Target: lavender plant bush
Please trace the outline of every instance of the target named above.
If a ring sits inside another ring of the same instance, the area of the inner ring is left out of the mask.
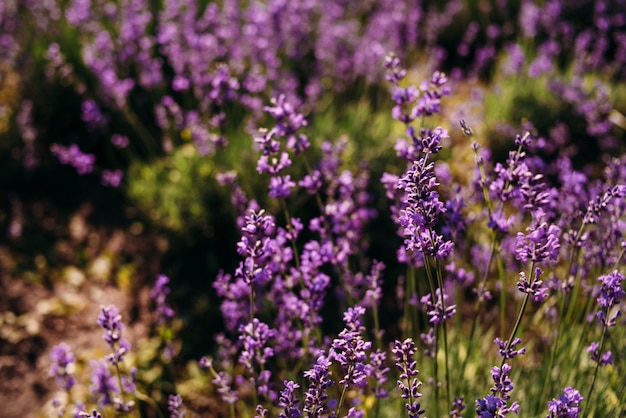
[[[132,198],[167,203],[178,219],[155,212],[149,216],[175,231],[207,214],[197,183],[212,182],[208,192],[229,196],[238,234],[231,251],[235,266],[224,263],[203,290],[215,293],[222,326],[201,358],[189,358],[176,310],[169,304],[184,278],[159,274],[150,293],[153,314],[149,340],[130,341],[123,336],[125,318],[115,305],[103,306],[94,322],[104,330],[103,357],[86,358],[64,342],[51,349],[49,373],[61,390],[50,403],[56,416],[277,416],[281,417],[446,416],[618,416],[624,412],[626,393],[619,377],[624,375],[624,253],[626,249],[626,173],[624,103],[618,96],[624,88],[626,6],[623,1],[541,2],[390,2],[358,3],[316,2],[78,1],[6,1],[0,7],[2,92],[10,99],[2,107],[14,171],[42,173],[69,168],[100,187],[120,188]],[[45,121],[53,115],[18,68],[31,68],[42,87],[64,93],[76,118],[63,121],[63,129]],[[19,197],[11,197],[8,236],[20,240],[23,206]],[[354,108],[361,125],[334,131],[329,114],[347,115]],[[372,120],[383,120],[389,129],[378,142],[362,139]],[[480,115],[481,82],[489,83],[487,114]],[[373,117],[358,116],[361,102],[373,107]],[[20,100],[14,98],[17,85],[26,87]],[[208,409],[202,405],[205,399],[219,399]]]

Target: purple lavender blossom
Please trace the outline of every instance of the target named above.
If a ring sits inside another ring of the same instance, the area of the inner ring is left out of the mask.
[[[344,372],[344,376],[339,382],[342,386],[347,387],[353,385],[359,388],[363,388],[367,383],[367,379],[371,372],[371,366],[366,363],[366,350],[371,349],[371,342],[363,340],[361,334],[365,329],[359,317],[365,313],[365,309],[357,305],[353,308],[349,308],[344,314],[344,319],[346,326],[339,334],[338,338],[333,341],[329,355],[329,359],[336,360],[342,367]]]
[[[578,406],[583,399],[583,398],[577,390],[568,386],[567,388],[563,389],[563,394],[559,394],[558,397],[548,401],[548,410],[549,414],[545,418],[577,418],[582,409]]]
[[[482,399],[476,400],[476,412],[479,417],[492,418],[503,417],[511,412],[518,414],[520,404],[516,401],[509,406],[506,405],[510,399],[510,393],[514,387],[512,381],[508,375],[511,369],[509,364],[505,363],[500,367],[493,367],[491,371],[492,378],[494,382],[494,386],[490,388],[492,395],[487,395]]]
[[[598,310],[597,316],[602,325],[608,327],[612,327],[616,325],[616,320],[621,314],[621,309],[616,310],[608,320],[606,316],[609,311],[616,306],[619,306],[622,300],[626,297],[626,293],[622,287],[622,283],[625,279],[624,275],[615,270],[612,273],[598,277],[598,279],[601,283],[601,287],[600,294],[597,299],[600,308],[606,308]]]
[[[120,393],[120,389],[114,376],[110,372],[109,368],[106,362],[102,360],[92,360],[90,364],[92,368],[91,380],[91,384],[89,388],[90,393],[98,398],[98,404],[102,406],[114,405],[118,402],[117,397]]]
[[[111,143],[116,147],[122,149],[126,148],[129,144],[129,140],[127,136],[120,134],[115,134],[111,136]]]
[[[387,374],[389,369],[386,365],[386,353],[378,349],[370,354],[371,375],[374,381],[374,394],[376,398],[388,398],[388,393],[384,386],[384,385],[387,380]]]
[[[62,164],[74,166],[79,174],[82,175],[90,173],[93,171],[93,166],[95,162],[95,156],[92,154],[83,153],[75,143],[67,147],[56,143],[51,145],[51,151],[54,156],[55,154]]]
[[[130,344],[126,339],[122,338],[122,332],[124,328],[118,308],[114,305],[110,305],[108,306],[101,306],[101,310],[97,322],[105,331],[104,339],[113,351],[113,353],[106,358],[113,364],[116,364],[122,361],[124,356],[130,349]]]
[[[104,186],[109,186],[115,188],[119,186],[124,175],[122,171],[118,169],[119,170],[103,170],[101,177],[101,184]]]
[[[530,294],[535,302],[542,302],[547,296],[547,287],[542,285],[544,282],[540,278],[543,272],[540,268],[536,268],[534,277],[532,283],[528,281],[525,273],[520,271],[519,276],[519,280],[517,283],[517,287],[520,292]]]
[[[51,363],[49,375],[54,377],[57,383],[61,389],[68,391],[75,385],[76,380],[73,374],[75,366],[75,358],[68,345],[64,341],[52,348],[50,353]]]
[[[323,417],[328,407],[328,394],[327,390],[333,383],[330,377],[331,374],[330,369],[332,362],[327,356],[319,355],[313,368],[304,372],[304,377],[308,379],[310,383],[305,395],[305,399],[303,412],[309,414],[306,416],[313,418]]]
[[[611,351],[609,350],[603,353],[600,353],[600,343],[596,342],[593,342],[587,347],[586,352],[590,353],[590,359],[595,362],[600,366],[604,366],[613,364],[614,357]]]
[[[400,372],[398,385],[402,393],[401,397],[407,400],[406,406],[408,417],[420,417],[425,413],[418,400],[422,395],[419,390],[422,383],[417,377],[419,373],[417,367],[417,363],[414,359],[414,355],[416,351],[415,344],[412,339],[408,338],[403,343],[396,339],[393,345],[392,352],[394,354],[396,366]]]
[[[174,316],[174,312],[172,308],[168,306],[166,299],[170,292],[171,291],[169,285],[170,280],[167,276],[160,274],[158,276],[154,286],[150,293],[150,297],[156,304],[156,321],[157,325],[166,325]]]
[[[244,365],[251,375],[256,375],[254,367],[254,364],[262,366],[266,363],[269,358],[274,356],[274,350],[268,346],[268,342],[276,336],[276,331],[272,329],[266,324],[254,317],[251,322],[240,328],[240,339],[243,345],[243,349],[239,358],[239,362]]]
[[[170,414],[170,418],[183,418],[187,415],[187,411],[183,411],[183,404],[182,397],[178,394],[170,394],[168,398],[168,410]]]
[[[292,381],[284,381],[285,388],[280,394],[278,405],[283,408],[283,412],[279,413],[278,418],[297,418],[301,417],[301,413],[299,405],[299,401],[295,394],[296,389],[300,388],[300,385]]]
[[[437,296],[437,300],[434,304],[431,299],[432,294],[426,294],[420,299],[420,303],[425,307],[426,312],[429,317],[429,322],[434,325],[437,325],[444,321],[453,317],[456,313],[456,305],[447,303],[448,296],[446,294],[442,289],[436,289],[435,292]],[[445,305],[445,310],[444,307],[444,301]]]
[[[509,347],[508,341],[504,341],[500,340],[497,336],[494,341],[494,342],[499,348],[498,352],[500,356],[502,356],[505,360],[513,358],[518,355],[527,353],[525,347],[515,350],[515,346],[519,345],[522,341],[519,337],[515,337]]]
[[[449,415],[452,418],[461,418],[462,416],[462,412],[466,409],[466,405],[464,403],[464,397],[462,396],[460,397],[455,397],[453,400],[451,408]]]
[[[529,260],[536,263],[541,263],[545,261],[557,261],[559,254],[560,242],[559,244],[560,229],[557,225],[541,222],[539,225],[527,228],[527,234],[520,232],[517,234],[516,245],[516,258],[524,262]]]

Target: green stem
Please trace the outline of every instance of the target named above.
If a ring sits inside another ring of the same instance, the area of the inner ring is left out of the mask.
[[[472,349],[474,346],[473,341],[477,326],[479,314],[479,310],[482,303],[482,297],[479,296],[475,303],[474,314],[470,331],[467,348],[467,353],[460,368],[459,381],[461,385],[460,393],[461,392],[465,391],[464,376],[468,361],[471,356]],[[490,254],[480,283],[477,289],[481,290],[485,288],[486,283],[491,264],[493,260],[495,252],[497,235],[494,232],[492,239]]]
[[[159,417],[160,418],[164,418],[164,416],[156,401],[150,397],[142,393],[138,392],[135,393],[136,398],[146,403],[152,407],[156,412]]]
[[[522,318],[526,308],[530,295],[529,293],[526,293],[523,299],[522,304],[512,331],[507,343],[505,354],[507,353],[512,345],[513,340],[515,337],[521,323]],[[531,264],[529,276],[532,278],[530,280],[531,286],[536,279],[535,274],[535,264],[534,260]],[[501,369],[504,364],[507,358],[503,357],[500,367]]]
[[[339,413],[341,410],[345,397],[347,391],[348,385],[343,385],[343,388],[341,394],[340,399],[337,406],[335,410],[334,417],[337,417]],[[353,365],[350,365],[347,372],[346,377],[347,380],[347,376],[350,376],[353,370]]]
[[[588,416],[587,414],[589,407],[591,403],[591,397],[595,384],[600,364],[600,358],[597,358],[596,365],[594,371],[593,378],[586,397],[586,402],[584,410],[582,415],[583,417]],[[603,327],[600,344],[598,350],[599,356],[601,356],[605,341],[606,337],[606,334],[608,327],[606,323],[606,320],[608,320],[609,314],[609,308],[607,307],[605,314],[605,323]]]
[[[435,340],[433,368],[435,391],[435,415],[440,416],[439,412],[440,408],[439,402],[440,396],[439,391],[438,368],[438,359],[439,337],[439,325],[435,325]],[[433,304],[436,303],[436,288],[435,288],[429,261],[428,256],[424,253],[424,262],[430,288],[431,292],[431,296]]]
[[[451,405],[450,400],[451,393],[450,392],[450,383],[449,362],[447,330],[446,320],[444,316],[442,319],[443,334],[444,348],[445,373],[446,383],[446,395],[447,407],[449,411]],[[442,309],[445,315],[446,307],[444,295],[442,272],[441,271],[441,265],[438,259],[435,259],[437,279],[442,301]]]

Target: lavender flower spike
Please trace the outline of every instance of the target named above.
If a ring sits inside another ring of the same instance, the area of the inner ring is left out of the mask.
[[[416,351],[415,344],[411,338],[407,338],[402,344],[399,340],[395,340],[392,352],[395,357],[395,363],[400,373],[399,379],[397,383],[402,393],[401,397],[408,400],[406,405],[407,413],[409,418],[418,417],[425,413],[417,399],[423,395],[418,391],[422,383],[417,377],[419,373],[417,367],[417,363],[413,358]]]
[[[174,395],[170,394],[168,398],[168,409],[170,413],[170,418],[183,418],[187,415],[186,411],[182,410],[183,406],[182,397],[178,394]]]
[[[107,306],[102,306],[100,314],[96,323],[99,325],[105,330],[104,339],[109,345],[113,352],[113,353],[106,358],[114,365],[121,362],[124,356],[130,349],[130,344],[126,339],[122,338],[122,332],[124,328],[118,308],[114,305]]]
[[[559,394],[558,399],[553,399],[548,402],[548,410],[549,414],[545,418],[577,418],[582,409],[578,406],[583,399],[583,398],[577,390],[570,387],[568,387],[563,390],[563,394]]]
[[[75,364],[75,358],[68,345],[64,342],[63,342],[53,347],[50,353],[51,360],[52,360],[49,372],[50,376],[53,376],[61,389],[68,391],[75,385],[76,381],[75,377],[73,375]]]

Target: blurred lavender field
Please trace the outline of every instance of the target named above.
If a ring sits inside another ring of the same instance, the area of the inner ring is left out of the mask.
[[[0,1],[0,385],[5,416],[286,417],[498,416],[601,417],[626,414],[624,291],[626,223],[626,0],[504,0],[412,1],[4,0]]]

